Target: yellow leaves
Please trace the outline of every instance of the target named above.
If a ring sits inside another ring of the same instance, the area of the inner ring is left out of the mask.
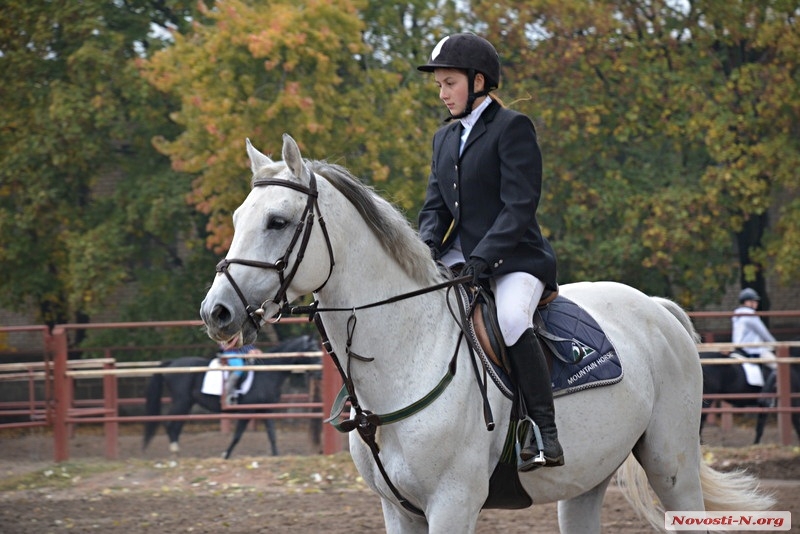
[[[631,123],[637,123],[640,119],[640,111],[638,105],[631,105],[625,113],[625,119]]]
[[[345,128],[334,134],[335,124],[347,125],[356,101],[351,97],[364,87],[364,75],[352,54],[363,52],[362,23],[352,1],[334,0],[300,3],[288,0],[271,2],[269,6],[229,0],[217,10],[205,12],[211,24],[196,23],[191,36],[176,39],[175,46],[158,54],[150,64],[143,65],[142,72],[153,83],[182,98],[182,108],[172,119],[184,126],[184,131],[173,141],[158,140],[156,145],[162,153],[169,155],[174,169],[199,174],[190,198],[197,208],[210,216],[208,245],[220,253],[230,241],[230,213],[247,192],[247,179],[231,183],[231,173],[247,167],[242,149],[232,149],[231,140],[250,137],[260,144],[274,142],[273,132],[291,131],[296,138],[314,148],[311,154],[335,154],[339,149]],[[388,174],[383,165],[376,167],[379,173]]]
[[[372,165],[372,177],[373,181],[377,183],[384,182],[388,179],[390,172],[390,167],[376,163]]]
[[[789,284],[797,280],[797,275],[800,271],[800,198],[795,197],[784,204],[780,207],[774,231],[768,238],[766,244],[769,250],[763,259],[765,263],[769,259],[782,283]],[[795,192],[798,186],[795,185]]]

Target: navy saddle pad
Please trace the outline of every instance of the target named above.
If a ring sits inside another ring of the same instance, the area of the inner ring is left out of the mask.
[[[543,321],[545,331],[564,339],[560,341],[546,340],[549,345],[570,360],[574,360],[572,355],[582,350],[586,354],[579,363],[567,363],[557,357],[552,359],[551,378],[554,396],[564,395],[589,388],[612,384],[621,381],[623,374],[622,366],[615,349],[593,317],[575,303],[563,296],[560,296],[538,311]]]

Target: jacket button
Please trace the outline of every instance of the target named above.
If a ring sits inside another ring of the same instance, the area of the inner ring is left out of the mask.
[[[453,188],[454,190],[457,189],[457,184],[455,183],[453,183]]]
[[[456,201],[454,205],[455,205],[455,208],[458,208],[459,204],[457,201]]]

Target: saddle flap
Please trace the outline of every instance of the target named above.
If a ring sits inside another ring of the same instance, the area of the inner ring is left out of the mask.
[[[473,304],[471,318],[475,335],[481,347],[488,358],[496,365],[509,374],[510,368],[505,351],[505,346],[496,316],[496,309],[493,300],[486,293],[481,293]]]

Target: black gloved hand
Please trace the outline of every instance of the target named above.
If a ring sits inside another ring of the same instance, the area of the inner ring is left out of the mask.
[[[477,257],[471,257],[464,265],[461,272],[462,276],[472,276],[472,285],[479,285],[479,279],[483,273],[489,269],[489,265],[484,259]]]
[[[427,240],[429,241],[425,241],[426,245],[429,247],[432,259],[436,260],[439,256],[439,252],[437,247],[433,241]]]

